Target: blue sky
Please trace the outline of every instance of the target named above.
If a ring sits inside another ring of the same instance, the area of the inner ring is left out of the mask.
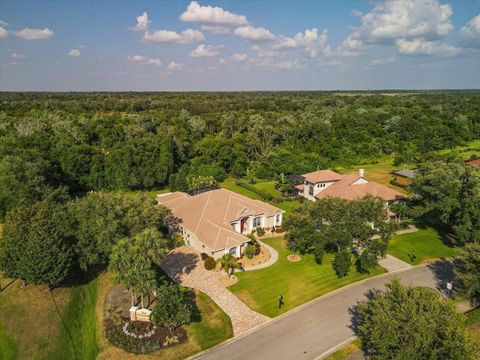
[[[299,0],[143,1],[39,1],[1,0],[0,8],[0,89],[11,91],[63,91],[124,90],[143,91],[166,90],[302,90],[480,88],[480,1],[397,0],[385,1],[303,1]]]

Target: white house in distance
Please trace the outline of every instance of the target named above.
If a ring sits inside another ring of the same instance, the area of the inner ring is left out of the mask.
[[[327,197],[335,197],[350,200],[358,199],[370,195],[381,198],[386,201],[387,206],[396,201],[406,198],[402,193],[388,187],[366,179],[364,169],[360,169],[358,173],[354,173],[342,175],[330,170],[320,170],[302,175],[304,179],[304,183],[296,186],[298,194],[312,201]],[[389,213],[390,216],[396,215],[390,212]]]
[[[217,189],[193,196],[182,192],[177,192],[161,194],[156,197],[158,204],[169,208],[174,216],[180,220],[179,226],[185,240],[185,244],[191,246],[217,259],[227,253],[237,257],[241,256],[245,247],[250,240],[246,235],[250,233],[258,227],[272,229],[282,224],[284,211],[271,205],[258,200],[254,200],[225,189]]]

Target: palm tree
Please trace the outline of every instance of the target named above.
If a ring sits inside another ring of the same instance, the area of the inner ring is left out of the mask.
[[[229,278],[230,278],[231,275],[233,270],[238,268],[241,266],[240,265],[237,259],[233,256],[229,254],[224,254],[226,255],[223,255],[220,261],[222,267],[226,272]]]

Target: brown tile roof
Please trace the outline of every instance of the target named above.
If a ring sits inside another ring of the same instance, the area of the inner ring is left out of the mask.
[[[465,164],[477,166],[480,166],[480,159],[476,159],[474,160],[473,160],[465,162]]]
[[[386,186],[371,181],[364,184],[352,184],[358,180],[361,179],[357,173],[343,175],[340,180],[318,193],[315,197],[319,199],[327,197],[336,197],[351,200],[358,199],[370,195],[381,198],[385,200],[392,200],[404,198],[403,194]]]
[[[174,216],[182,220],[183,226],[195,233],[199,240],[212,250],[215,251],[239,245],[249,241],[247,237],[235,231],[229,223],[244,216],[264,214],[270,216],[284,211],[271,205],[258,200],[253,200],[246,197],[225,189],[217,189],[193,196],[179,192],[158,195],[157,200],[158,204],[163,205],[171,209]]]
[[[324,182],[337,181],[341,179],[342,177],[343,176],[331,170],[318,170],[313,172],[312,172],[302,175],[308,182],[315,184],[315,183]]]
[[[295,185],[295,189],[296,188],[299,190],[303,191],[304,189],[304,184],[298,184],[300,185]]]

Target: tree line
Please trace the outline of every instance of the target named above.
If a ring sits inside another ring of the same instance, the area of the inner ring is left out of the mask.
[[[420,93],[397,96],[340,96],[336,94],[318,92],[200,93],[71,93],[64,94],[0,93],[0,219],[13,207],[49,198],[60,199],[77,196],[92,190],[142,190],[168,185],[174,189],[185,190],[199,179],[208,177],[220,182],[228,176],[241,177],[249,173],[259,178],[272,179],[282,173],[286,175],[374,160],[385,155],[397,154],[398,162],[422,159],[432,151],[452,147],[480,137],[480,93],[472,92]]]

